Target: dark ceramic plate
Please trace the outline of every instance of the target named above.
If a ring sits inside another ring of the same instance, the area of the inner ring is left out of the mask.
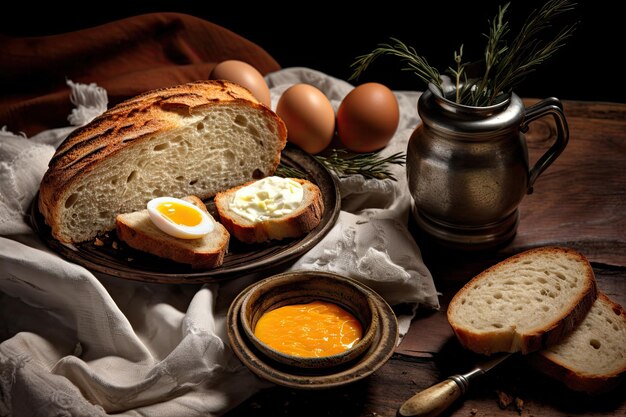
[[[228,251],[221,266],[210,270],[194,270],[187,266],[132,249],[118,240],[114,231],[102,238],[104,246],[96,246],[92,241],[78,244],[74,248],[66,246],[52,237],[50,229],[46,224],[36,204],[37,195],[31,206],[30,220],[34,229],[51,248],[65,258],[92,271],[116,277],[140,281],[164,283],[201,283],[221,281],[254,272],[261,272],[295,259],[314,247],[328,232],[333,226],[339,214],[341,204],[337,180],[323,165],[310,155],[292,146],[288,145],[283,151],[281,161],[286,167],[297,169],[306,175],[306,178],[319,186],[324,202],[325,210],[319,225],[308,234],[300,238],[251,245],[238,242],[235,238],[231,238]],[[212,201],[206,201],[209,210],[216,216]]]

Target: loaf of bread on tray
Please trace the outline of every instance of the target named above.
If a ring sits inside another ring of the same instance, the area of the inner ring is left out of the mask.
[[[587,259],[580,253],[571,249],[558,247],[542,247],[523,252],[504,260],[480,273],[464,285],[453,297],[447,311],[448,320],[460,343],[466,348],[478,353],[487,355],[497,352],[519,352],[526,354],[540,350],[559,342],[581,322],[597,298],[595,275]]]
[[[582,322],[566,337],[561,342],[528,356],[535,368],[559,381],[572,390],[585,392],[592,395],[606,392],[617,387],[624,382],[626,375],[626,312],[623,307],[612,300],[605,293],[599,292],[596,300],[591,309]]]
[[[210,269],[221,265],[228,250],[230,236],[226,229],[211,216],[202,200],[194,196],[187,196],[182,199],[190,202],[205,212],[213,222],[214,226],[213,230],[202,237],[194,239],[183,239],[172,236],[163,231],[155,225],[151,219],[147,209],[128,213],[119,214],[116,218],[116,229],[118,238],[132,248],[181,263],[190,265],[194,269]]]
[[[256,183],[258,181],[252,181],[219,193],[215,197],[215,206],[219,216],[219,221],[224,225],[231,235],[240,241],[247,243],[260,243],[272,240],[279,240],[287,238],[294,238],[302,236],[314,229],[320,222],[324,212],[324,204],[321,191],[317,185],[308,180],[296,178],[287,179],[302,185],[303,192],[303,198],[294,210],[288,213],[274,217],[263,217],[252,219],[243,217],[234,211],[232,205],[238,190]],[[260,181],[269,181],[273,178],[267,178]]]
[[[273,111],[255,99],[248,89],[222,79],[196,82],[150,91],[116,105],[87,125],[76,130],[59,146],[40,185],[38,207],[55,238],[66,244],[90,240],[100,233],[114,229],[117,214],[136,211],[144,208],[148,200],[158,196],[182,197],[193,194],[204,200],[220,191],[273,174],[278,166],[287,135],[285,124]]]

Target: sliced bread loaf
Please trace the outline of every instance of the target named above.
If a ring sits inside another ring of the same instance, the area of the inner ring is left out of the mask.
[[[192,203],[208,214],[214,224],[213,230],[205,236],[195,239],[183,239],[174,237],[162,231],[151,220],[147,209],[128,213],[120,214],[116,217],[116,229],[118,238],[132,248],[181,263],[188,264],[194,269],[210,269],[221,265],[228,249],[230,236],[224,227],[213,218],[202,201],[194,195],[182,198]]]
[[[556,247],[542,247],[517,254],[487,269],[466,283],[453,297],[447,311],[448,320],[460,343],[465,347],[475,352],[488,355],[497,352],[521,352],[525,354],[537,351],[558,342],[580,323],[595,301],[597,292],[594,273],[587,259],[581,254],[571,249]]]
[[[590,394],[602,393],[614,388],[623,381],[626,374],[626,312],[622,306],[616,303],[603,293],[599,292],[596,300],[591,309],[582,322],[566,337],[558,343],[527,357],[535,367],[542,372],[560,381],[573,390],[586,392]]]
[[[74,131],[58,148],[40,185],[38,206],[51,230],[53,237],[66,244],[90,240],[100,233],[114,229],[116,214],[141,210],[151,198],[162,196],[181,197],[194,194],[204,200],[225,189],[273,174],[279,163],[281,152],[286,144],[286,128],[284,122],[270,109],[261,103],[245,88],[223,79],[196,82],[150,91],[115,106],[85,126]]]
[[[263,216],[256,218],[247,218],[237,213],[233,207],[237,191],[254,184],[258,181],[253,181],[217,194],[214,199],[220,222],[224,225],[231,235],[244,243],[260,243],[272,240],[300,237],[314,229],[320,223],[324,210],[324,204],[321,191],[317,185],[308,180],[296,178],[288,179],[294,181],[302,186],[303,192],[302,199],[294,209],[285,214],[271,217]],[[259,201],[263,205],[269,205],[273,202]]]

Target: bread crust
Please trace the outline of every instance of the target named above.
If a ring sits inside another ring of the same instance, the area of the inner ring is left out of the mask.
[[[510,257],[485,270],[473,278],[460,289],[451,300],[447,312],[448,321],[461,345],[477,353],[488,355],[498,352],[519,352],[527,354],[543,349],[558,342],[581,322],[593,304],[597,296],[597,288],[593,270],[586,257],[572,249],[560,247],[543,247],[529,250]],[[519,333],[517,329],[502,329],[478,332],[457,322],[455,318],[455,310],[463,298],[477,282],[492,279],[502,267],[508,265],[525,258],[531,258],[541,254],[560,254],[576,260],[585,266],[585,275],[579,297],[570,301],[568,307],[562,311],[543,327],[534,332],[526,333]]]
[[[559,381],[572,390],[584,392],[591,395],[601,394],[610,391],[626,381],[626,361],[622,358],[621,363],[616,359],[614,369],[610,372],[601,372],[591,373],[587,371],[574,368],[574,364],[568,363],[566,359],[549,351],[542,350],[527,357],[533,367],[543,373]],[[596,303],[602,303],[606,310],[610,310],[613,315],[612,319],[621,321],[622,329],[625,325],[626,321],[626,312],[622,306],[614,302],[605,293],[599,292]],[[626,352],[626,345],[622,340],[617,342]],[[614,338],[619,336],[618,335],[606,335],[607,338]],[[598,343],[604,343],[604,340],[599,340]],[[589,357],[588,360],[593,361],[593,357]],[[567,344],[567,338],[562,342]]]
[[[309,232],[319,224],[324,212],[324,204],[320,188],[308,180],[296,178],[290,178],[302,185],[304,189],[304,203],[294,212],[287,216],[258,222],[251,222],[230,210],[229,206],[237,190],[256,182],[252,181],[217,194],[214,199],[219,216],[219,220],[229,232],[233,236],[242,242],[250,244],[282,239],[299,237]]]
[[[228,250],[230,236],[226,229],[211,216],[202,200],[193,195],[183,198],[206,212],[213,220],[215,229],[208,235],[202,238],[189,240],[176,238],[162,231],[152,224],[147,209],[134,213],[121,214],[116,217],[116,229],[118,238],[132,248],[181,263],[190,265],[192,269],[211,269],[221,265]],[[132,221],[129,216],[133,217]]]
[[[72,243],[80,241],[59,231],[60,227],[62,206],[72,191],[72,185],[78,183],[86,174],[98,169],[100,162],[111,156],[120,152],[132,152],[132,148],[156,136],[181,126],[181,115],[193,115],[211,106],[242,106],[255,108],[273,122],[266,125],[275,130],[282,150],[286,144],[287,131],[284,122],[270,109],[257,100],[247,89],[237,84],[224,80],[202,80],[185,84],[149,91],[116,105],[86,125],[72,132],[57,149],[41,182],[39,192],[38,207],[46,222],[51,227],[52,235],[61,242]],[[264,175],[271,175],[280,162],[280,151],[275,156],[272,169]],[[203,199],[210,197],[215,193],[207,193],[206,195],[196,194]]]

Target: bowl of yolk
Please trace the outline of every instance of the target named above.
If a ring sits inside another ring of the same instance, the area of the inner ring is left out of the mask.
[[[345,366],[355,361],[367,351],[375,337],[378,320],[378,311],[365,286],[357,281],[334,273],[314,271],[295,271],[275,275],[251,285],[242,301],[239,317],[244,334],[260,353],[278,364],[290,367],[313,369],[321,369]]]

